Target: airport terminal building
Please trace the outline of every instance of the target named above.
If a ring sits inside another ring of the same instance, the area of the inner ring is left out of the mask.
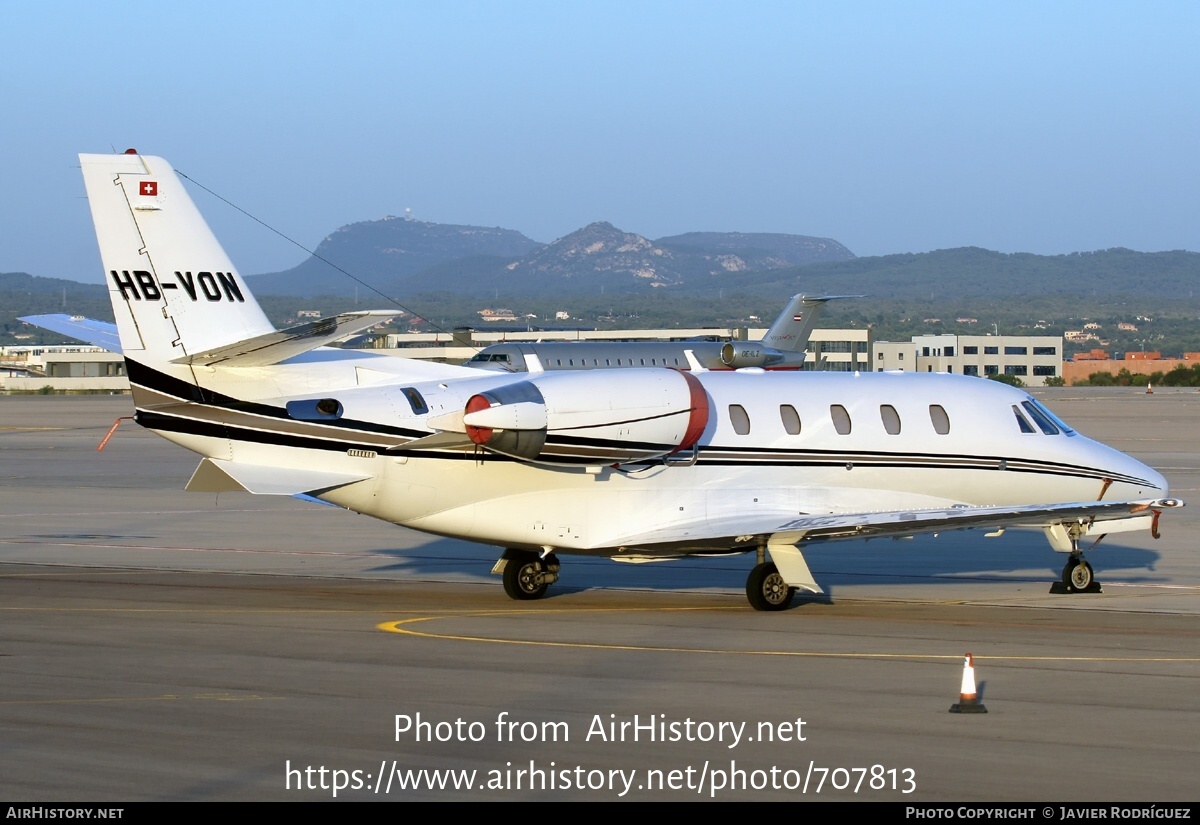
[[[1035,387],[1044,386],[1048,378],[1063,377],[1063,336],[1012,336],[940,334],[914,336],[910,342],[874,342],[874,371],[907,371],[956,373],[983,377],[1006,375],[1019,378],[1026,386]]]
[[[78,345],[51,345],[47,346],[16,346],[0,347],[0,391],[37,392],[49,387],[53,392],[127,392],[129,388],[123,356],[94,346]]]

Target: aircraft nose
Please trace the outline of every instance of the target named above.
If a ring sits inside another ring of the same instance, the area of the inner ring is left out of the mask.
[[[1133,497],[1140,498],[1169,498],[1169,482],[1161,473],[1136,459],[1124,454],[1119,454],[1123,460],[1118,467],[1119,471],[1130,478],[1136,489]]]

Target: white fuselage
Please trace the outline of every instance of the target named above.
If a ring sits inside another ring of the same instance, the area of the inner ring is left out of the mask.
[[[693,451],[616,466],[605,458],[605,446],[576,444],[529,462],[472,448],[403,451],[395,449],[436,430],[425,422],[462,409],[473,394],[530,379],[529,375],[484,374],[450,369],[320,350],[309,361],[251,370],[195,371],[199,385],[252,404],[245,412],[226,405],[174,404],[142,389],[138,402],[144,424],[204,456],[249,464],[370,476],[367,480],[318,494],[334,504],[412,528],[501,546],[605,554],[647,549],[621,538],[680,527],[669,543],[674,550],[718,551],[718,547],[688,544],[687,525],[756,513],[787,519],[796,515],[926,509],[962,505],[1009,505],[1119,499],[1165,496],[1167,485],[1157,472],[1121,453],[1077,434],[1023,432],[1014,409],[1030,399],[1025,392],[980,378],[906,373],[799,373],[752,371],[693,373],[703,387],[709,418]],[[295,421],[253,408],[281,410],[288,399],[334,397],[345,411],[337,425]],[[428,409],[416,411],[405,392],[416,389]],[[400,374],[387,378],[374,371],[381,362]],[[220,423],[221,428],[178,424],[182,420]]]

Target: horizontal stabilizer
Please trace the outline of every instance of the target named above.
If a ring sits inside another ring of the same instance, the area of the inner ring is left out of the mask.
[[[256,367],[272,365],[370,328],[398,314],[392,310],[345,313],[268,333],[185,357],[174,359],[173,363],[182,363],[200,366],[223,366]]]
[[[63,314],[40,315],[20,317],[18,320],[88,343],[114,353],[121,354],[122,350],[116,324],[87,318],[80,316],[71,316]]]
[[[218,459],[205,458],[200,463],[185,489],[194,492],[219,492],[246,491],[254,494],[279,495],[315,494],[369,479],[371,475],[357,475],[313,470],[293,469],[250,464]]]

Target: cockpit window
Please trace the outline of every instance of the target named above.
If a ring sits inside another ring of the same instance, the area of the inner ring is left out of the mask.
[[[1031,407],[1037,410],[1059,430],[1068,436],[1073,436],[1077,434],[1073,429],[1038,401],[1032,398],[1022,404],[1027,408]]]
[[[1060,431],[1053,421],[1046,410],[1038,405],[1032,399],[1021,403],[1038,428],[1045,434],[1050,435],[1058,435]]]
[[[1012,405],[1012,409],[1021,432],[1027,434],[1032,434],[1036,432],[1027,419],[1020,411],[1016,405]]]

